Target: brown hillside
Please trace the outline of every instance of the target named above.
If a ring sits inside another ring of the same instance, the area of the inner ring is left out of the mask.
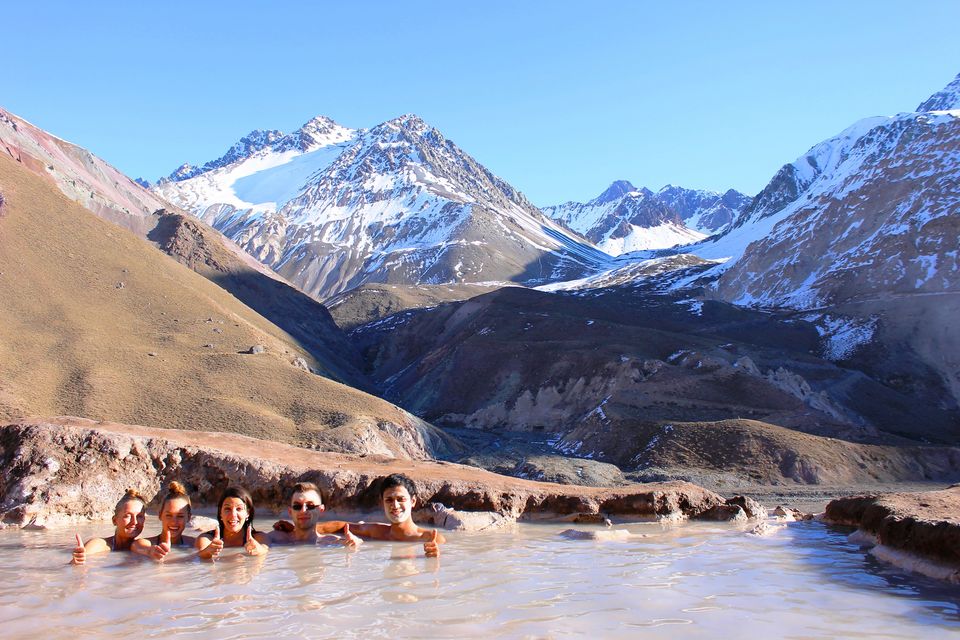
[[[155,194],[147,190],[89,151],[55,136],[0,108],[0,154],[6,153],[22,167],[55,186],[70,200],[82,205],[99,217],[133,232],[225,289],[294,338],[314,359],[308,359],[309,367],[316,372],[353,387],[371,391],[374,386],[360,370],[360,358],[323,306],[295,288],[213,228],[187,215]]]
[[[13,419],[28,415],[66,414],[175,428],[235,432],[289,443],[337,450],[419,456],[446,441],[436,430],[385,401],[299,369],[291,363],[299,356],[308,357],[287,334],[213,283],[172,260],[132,234],[99,219],[11,159],[0,154],[0,188],[5,200],[0,232],[0,416]],[[255,344],[267,349],[260,355],[245,354]]]

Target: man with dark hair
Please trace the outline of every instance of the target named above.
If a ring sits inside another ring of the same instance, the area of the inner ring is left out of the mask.
[[[380,485],[380,498],[384,513],[390,523],[358,523],[351,525],[353,532],[362,537],[381,540],[408,542],[423,542],[425,554],[430,557],[439,556],[439,545],[445,542],[445,537],[436,530],[428,530],[417,526],[412,519],[412,512],[417,503],[416,489],[414,483],[404,474],[393,474],[383,479]]]
[[[321,523],[320,518],[325,509],[319,487],[312,482],[298,482],[292,487],[290,492],[288,512],[294,524],[279,530],[275,524],[275,530],[269,534],[270,542],[280,544],[298,544],[313,543],[342,544],[348,547],[355,548],[362,543],[361,539],[351,533],[349,523],[334,521]],[[330,535],[339,531],[343,536]]]

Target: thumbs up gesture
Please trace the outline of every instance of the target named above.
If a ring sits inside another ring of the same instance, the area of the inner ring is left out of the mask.
[[[267,547],[259,543],[252,534],[252,526],[248,526],[246,530],[246,542],[244,546],[244,549],[247,554],[253,556],[257,556],[265,554],[267,550]]]
[[[439,556],[439,542],[438,538],[439,532],[435,528],[432,532],[430,540],[424,544],[424,549],[426,557],[435,557]]]
[[[151,556],[154,560],[162,562],[166,556],[170,551],[172,546],[170,533],[168,529],[160,539],[159,543],[152,548],[151,552]]]
[[[76,541],[76,546],[73,550],[73,556],[70,564],[78,565],[85,564],[85,546],[79,533],[75,535]]]
[[[212,559],[216,559],[220,554],[224,546],[221,536],[219,524],[217,524],[212,541],[208,546],[209,556]]]
[[[359,545],[363,543],[363,540],[350,532],[349,525],[347,522],[343,528],[343,538],[342,542],[344,546],[350,549],[356,549]]]

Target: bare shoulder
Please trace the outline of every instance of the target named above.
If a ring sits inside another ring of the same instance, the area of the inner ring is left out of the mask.
[[[112,549],[113,536],[107,539],[101,538],[92,538],[86,541],[84,545],[84,549],[86,553],[99,553],[109,551]]]
[[[351,533],[363,537],[380,540],[393,540],[392,531],[390,525],[383,523],[372,523],[360,522],[358,523],[350,523],[350,527]]]
[[[292,533],[276,530],[275,530],[262,534],[259,532],[254,536],[257,538],[258,542],[270,544],[291,544],[293,541],[293,537]]]

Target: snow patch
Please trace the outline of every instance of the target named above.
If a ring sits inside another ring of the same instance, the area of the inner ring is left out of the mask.
[[[877,327],[877,318],[856,319],[826,314],[821,315],[806,316],[805,318],[814,324],[818,332],[824,340],[823,353],[823,358],[834,361],[841,360],[850,357],[859,346],[869,343],[872,339]]]

